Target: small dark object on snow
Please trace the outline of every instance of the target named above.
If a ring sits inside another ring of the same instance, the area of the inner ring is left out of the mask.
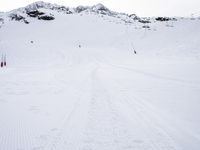
[[[134,50],[134,54],[137,54],[136,50]]]
[[[147,25],[145,25],[141,27],[148,29],[151,27]]]
[[[6,60],[4,63],[4,66],[6,66]]]
[[[79,48],[81,48],[81,45],[79,45]]]
[[[34,43],[32,40],[31,43]]]
[[[1,62],[1,67],[3,67],[3,62]]]

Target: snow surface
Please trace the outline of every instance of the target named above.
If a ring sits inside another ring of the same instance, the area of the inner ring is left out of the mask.
[[[0,150],[200,150],[200,145],[200,55],[200,20],[180,19],[168,22],[153,22],[149,24],[150,29],[143,28],[141,23],[126,24],[120,20],[112,17],[85,13],[65,15],[54,10],[39,9],[53,14],[56,20],[44,21],[33,18],[27,18],[30,24],[14,21],[7,21],[0,29],[0,54],[6,54],[8,67],[0,68]],[[133,54],[135,49],[138,54]]]

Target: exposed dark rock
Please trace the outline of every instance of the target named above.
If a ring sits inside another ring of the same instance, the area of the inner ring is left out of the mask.
[[[77,13],[81,13],[83,11],[87,10],[89,8],[82,6],[77,6],[79,7],[75,7],[77,8],[75,9]]]
[[[64,6],[61,6],[54,9],[60,12],[61,10],[61,12],[65,12],[67,14],[72,14],[72,10],[71,12],[69,8]]]
[[[158,17],[154,19],[157,21],[169,21],[171,19],[167,17]]]
[[[112,15],[112,12],[102,4],[99,4],[95,5],[90,8],[92,12],[95,12],[99,14],[108,15]]]
[[[23,20],[25,24],[29,24],[29,22],[28,21],[24,19],[25,20]]]
[[[111,11],[109,9],[104,6],[105,5],[98,3],[100,4],[98,4],[94,6],[93,5],[93,10],[106,11]]]
[[[43,12],[37,11],[39,10],[33,10],[35,11],[30,11],[26,13],[31,17],[38,18],[40,20],[53,20],[56,19],[52,16],[54,15],[49,14],[51,15],[47,15]],[[63,8],[64,10],[64,7]]]
[[[137,20],[141,23],[147,24],[145,23],[152,23],[148,20],[139,18],[141,19]]]
[[[177,19],[176,18],[162,17],[158,17],[154,19],[157,21],[177,21]]]
[[[10,14],[10,16],[8,16],[12,19],[10,20],[18,21],[22,21],[27,24],[29,24],[29,22],[25,19],[26,18],[22,16],[17,14]]]
[[[10,16],[8,16],[12,19],[11,20],[19,21],[25,19],[23,16],[16,14],[10,14]]]
[[[61,6],[57,8],[58,10],[63,11],[68,11],[69,9],[64,6]]]
[[[52,20],[56,19],[52,16],[42,15],[44,16],[38,16],[38,19],[41,20]]]
[[[139,20],[139,18],[136,14],[133,14],[129,15],[129,18],[132,18],[134,20]]]
[[[45,13],[37,11],[39,10],[34,10],[34,11],[27,12],[27,14],[31,17],[37,17],[45,14]]]

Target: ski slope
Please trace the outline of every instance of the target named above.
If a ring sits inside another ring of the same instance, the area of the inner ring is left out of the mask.
[[[66,15],[51,10],[41,9],[55,15],[55,21],[44,21],[28,18],[31,23],[27,25],[16,21],[7,21],[0,29],[0,53],[7,56],[7,67],[0,68],[0,150],[190,150],[199,150],[200,146],[200,100],[200,27],[200,20],[181,19],[168,23],[174,27],[170,27],[164,22],[153,22],[149,24],[150,30],[142,27],[143,25],[137,22],[128,25],[112,17],[86,13]],[[133,54],[135,49],[138,54]]]

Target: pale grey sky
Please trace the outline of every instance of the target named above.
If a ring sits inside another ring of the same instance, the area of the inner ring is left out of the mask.
[[[200,0],[43,0],[46,2],[54,3],[62,5],[68,6],[89,5],[93,5],[98,3],[102,3],[103,4],[112,10],[132,14],[130,13],[135,13],[140,16],[190,16],[193,12],[196,16],[196,14],[200,16]],[[38,1],[36,0],[0,0],[0,11],[10,11],[10,10],[25,6],[33,2]]]

